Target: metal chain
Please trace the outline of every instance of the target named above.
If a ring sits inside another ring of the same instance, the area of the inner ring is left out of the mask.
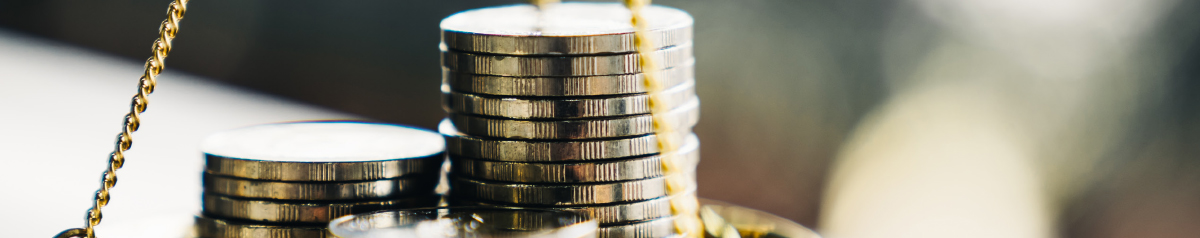
[[[647,38],[650,34],[643,10],[651,4],[651,0],[625,0],[625,5],[631,12],[631,21],[634,28],[634,43],[637,50],[647,92],[652,119],[660,151],[668,192],[673,195],[670,201],[672,213],[675,217],[674,225],[677,233],[690,237],[704,237],[703,226],[699,216],[699,204],[694,193],[685,193],[696,188],[695,179],[680,167],[682,157],[675,154],[684,138],[681,132],[664,122],[669,121],[667,117],[670,110],[669,105],[661,102],[666,101],[662,92],[667,88],[659,79],[657,63],[653,57],[653,53],[656,49],[652,44],[653,40]]]
[[[144,73],[139,79],[138,92],[132,99],[130,112],[125,117],[123,130],[117,137],[116,147],[109,157],[107,170],[103,173],[102,186],[95,194],[93,205],[87,214],[85,228],[74,228],[66,230],[57,235],[56,238],[82,237],[95,238],[94,227],[100,224],[102,217],[101,208],[107,204],[110,198],[109,190],[113,188],[117,182],[116,171],[122,167],[125,161],[124,152],[130,149],[133,143],[131,133],[137,131],[141,123],[140,114],[146,110],[148,102],[147,98],[155,89],[157,77],[165,67],[165,60],[172,47],[172,41],[178,32],[180,20],[185,16],[187,0],[176,0],[170,4],[167,14],[168,18],[162,22],[159,32],[159,37],[152,46],[153,56],[146,60]]]

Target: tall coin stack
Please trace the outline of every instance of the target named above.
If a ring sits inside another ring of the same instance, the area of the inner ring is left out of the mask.
[[[431,131],[387,124],[340,121],[314,121],[260,125],[217,133],[208,137],[201,146],[206,158],[206,170],[203,175],[203,214],[196,217],[196,233],[203,238],[327,238],[326,226],[330,220],[346,215],[383,209],[436,206],[438,198],[433,194],[442,173],[444,145],[441,136]]]
[[[561,3],[539,9],[530,5],[515,5],[471,10],[455,14],[441,21],[444,107],[451,115],[439,125],[439,130],[446,138],[451,161],[450,198],[455,203],[518,207],[551,208],[576,211],[590,215],[600,222],[599,237],[659,238],[675,235],[670,199],[674,196],[694,195],[694,182],[691,190],[669,196],[658,145],[653,123],[667,123],[685,133],[686,141],[676,153],[684,159],[686,173],[693,174],[697,162],[699,142],[689,129],[697,123],[699,102],[694,92],[694,64],[691,41],[693,20],[685,11],[653,5],[644,11],[650,26],[654,58],[660,67],[658,79],[668,88],[655,103],[664,103],[672,108],[663,121],[653,122],[628,10],[623,5],[600,3]]]

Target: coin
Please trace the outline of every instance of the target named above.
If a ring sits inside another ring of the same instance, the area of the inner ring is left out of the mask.
[[[630,116],[593,119],[559,120],[530,120],[506,119],[472,116],[456,113],[450,113],[450,118],[454,127],[462,133],[475,136],[517,139],[597,139],[646,135],[654,132],[652,118],[650,114]],[[666,116],[670,121],[658,122],[669,124],[676,128],[690,128],[696,124],[699,114],[699,100],[693,100],[670,111]]]
[[[456,176],[450,179],[452,196],[460,198],[480,201],[524,205],[553,205],[560,206],[583,205],[592,205],[644,201],[667,195],[666,180],[662,177],[631,181],[608,183],[555,185],[545,184],[525,184],[474,180]]]
[[[437,203],[434,199],[427,197],[418,197],[395,200],[349,201],[324,202],[312,201],[292,201],[252,200],[209,194],[204,194],[203,199],[203,210],[205,214],[217,217],[263,222],[280,223],[326,223],[335,218],[350,214],[396,208],[411,208],[432,206]]]
[[[329,225],[330,233],[346,238],[453,237],[510,237],[583,238],[588,237],[595,238],[597,227],[597,221],[583,215],[567,211],[543,209],[522,209],[491,207],[439,207],[435,208],[388,210],[351,215],[333,220]]]
[[[443,162],[444,140],[436,133],[426,130],[387,124],[345,121],[312,121],[261,125],[215,133],[204,141],[202,149],[206,156],[206,168],[208,172],[219,175],[261,180],[292,181],[355,181],[388,179],[410,174],[436,173]]]
[[[629,224],[618,225],[602,226],[597,230],[598,238],[661,238],[675,235],[674,222],[674,217],[666,217],[648,221]]]
[[[452,91],[460,92],[504,96],[591,96],[633,94],[646,92],[644,74],[635,74],[565,77],[519,77],[484,75],[460,73],[451,71],[443,66],[443,83],[450,86]],[[666,87],[673,87],[682,83],[694,81],[694,61],[691,63],[658,71],[657,79]]]
[[[327,231],[325,226],[317,225],[308,226],[294,225],[275,225],[255,224],[212,218],[204,216],[196,216],[195,221],[197,233],[199,237],[208,238],[333,238],[327,235]]]
[[[440,25],[443,32],[442,40],[449,48],[465,51],[516,55],[539,54],[585,54],[633,52],[637,50],[633,40],[633,29],[630,23],[631,13],[621,4],[597,3],[564,3],[540,9],[531,5],[513,5],[472,10],[460,12],[443,19]],[[649,29],[648,39],[653,47],[659,48],[691,42],[693,19],[685,11],[661,6],[649,6],[643,10]]]
[[[627,138],[596,140],[548,141],[511,140],[484,138],[475,137],[459,133],[447,118],[439,124],[439,131],[446,137],[447,149],[448,153],[455,156],[504,161],[533,162],[575,161],[599,160],[647,155],[657,153],[657,136],[653,134]]]
[[[649,98],[647,94],[624,95],[616,96],[575,98],[533,97],[501,97],[451,92],[448,86],[443,84],[444,106],[447,111],[469,114],[520,119],[570,119],[600,117],[608,117],[634,115],[650,113]],[[692,82],[688,82],[663,91],[657,102],[665,105],[669,108],[677,107],[696,98]]]
[[[639,55],[635,53],[606,55],[560,56],[517,56],[482,54],[443,50],[442,55],[444,66],[455,72],[473,74],[508,76],[584,76],[634,74],[642,72]],[[683,65],[694,64],[691,44],[685,44],[654,51],[651,56],[657,64],[656,71]]]
[[[460,204],[464,204],[514,208],[548,208],[575,212],[579,214],[583,214],[596,219],[602,225],[625,224],[672,216],[670,199],[677,196],[695,196],[694,189],[687,192],[682,193],[666,197],[662,197],[640,202],[614,204],[606,205],[571,206],[561,207],[533,207],[517,205],[508,205],[474,201],[455,201]]]
[[[391,198],[404,195],[424,195],[433,194],[434,187],[438,184],[438,176],[425,176],[365,181],[343,182],[292,182],[249,180],[222,176],[205,173],[202,178],[205,191],[210,193],[234,197],[285,200],[357,200]]]
[[[614,160],[596,161],[587,161],[571,163],[543,163],[495,161],[451,157],[451,172],[457,175],[484,180],[521,183],[586,183],[627,181],[658,177],[663,175],[663,164],[659,155]],[[690,136],[683,146],[674,152],[684,163],[679,167],[685,171],[694,171],[699,159],[698,147],[699,141],[694,136]]]

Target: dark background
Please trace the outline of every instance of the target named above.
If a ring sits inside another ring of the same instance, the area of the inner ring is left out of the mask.
[[[882,36],[894,12],[907,10],[897,1],[863,0],[662,0],[654,2],[687,10],[696,20],[695,34],[698,92],[703,101],[701,123],[696,129],[704,145],[699,175],[700,196],[762,209],[814,227],[829,166],[845,139],[865,115],[889,96],[881,61]],[[438,21],[453,13],[462,10],[523,1],[456,0],[452,1],[200,0],[190,2],[167,67],[238,86],[385,121],[431,128],[445,115],[439,105]],[[138,60],[150,56],[150,46],[169,1],[129,0],[95,1],[48,0],[44,1],[0,0],[0,27]],[[1172,150],[1178,163],[1194,163],[1196,152],[1196,110],[1197,41],[1180,39],[1174,49],[1185,53],[1167,82],[1175,86],[1158,108],[1145,109],[1143,136],[1131,139],[1128,145],[1136,150],[1144,141],[1165,136],[1179,137]],[[1070,206],[1067,225],[1094,222],[1079,216],[1105,216],[1111,212],[1100,209],[1112,200],[1084,198]],[[1171,13],[1177,20],[1167,27],[1195,27],[1195,4],[1184,4],[1185,8]],[[1089,193],[1102,197],[1124,194],[1120,188],[1098,186]],[[170,79],[164,79],[159,87],[171,87]],[[1071,230],[1070,234],[1091,234],[1086,230]]]

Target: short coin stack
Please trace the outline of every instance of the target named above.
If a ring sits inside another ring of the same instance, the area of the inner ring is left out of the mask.
[[[330,220],[346,215],[391,208],[436,207],[438,198],[433,193],[441,175],[445,148],[441,136],[431,131],[386,124],[342,121],[314,121],[260,125],[217,133],[207,138],[201,146],[206,158],[206,170],[203,175],[203,214],[196,217],[196,233],[203,238],[290,238],[327,237],[326,226]]]
[[[698,120],[699,102],[694,92],[694,61],[691,48],[692,18],[681,10],[658,6],[646,8],[655,60],[660,68],[658,80],[668,87],[655,103],[665,104],[672,108],[663,121],[653,122],[639,58],[634,43],[629,11],[623,5],[599,3],[561,3],[539,9],[530,5],[515,5],[464,11],[442,20],[443,83],[444,107],[451,114],[438,128],[446,138],[451,161],[450,197],[455,203],[518,207],[550,208],[576,211],[590,215],[600,222],[599,237],[659,238],[675,235],[670,199],[674,196],[694,194],[694,190],[669,196],[658,145],[653,123],[666,123],[686,133],[684,143],[675,153],[686,161],[682,168],[693,173],[697,162],[699,142],[689,130]]]

